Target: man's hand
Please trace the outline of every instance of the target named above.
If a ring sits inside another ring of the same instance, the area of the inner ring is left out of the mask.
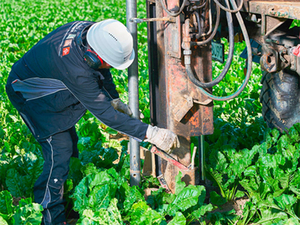
[[[113,99],[111,102],[111,104],[115,110],[116,110],[122,113],[126,114],[130,116],[132,116],[133,113],[132,112],[129,106],[121,101],[118,97],[117,99]]]
[[[172,149],[181,147],[180,146],[180,143],[178,138],[176,134],[169,130],[161,128],[157,128],[159,127],[149,125],[146,133],[146,137],[147,139],[145,141],[149,142],[155,145],[159,148],[163,150],[169,154],[172,152]]]
[[[133,113],[132,112],[129,106],[121,101],[118,97],[117,99],[113,99],[111,102],[111,104],[114,108],[116,110],[122,113],[129,115],[131,117]],[[144,118],[144,116],[139,110],[139,118],[142,119]]]

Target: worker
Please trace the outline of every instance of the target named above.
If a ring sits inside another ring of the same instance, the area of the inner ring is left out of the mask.
[[[87,110],[104,124],[139,141],[146,141],[170,153],[171,149],[179,147],[178,137],[172,131],[143,123],[138,119],[131,117],[132,113],[128,105],[121,101],[110,72],[111,67],[121,70],[128,68],[135,59],[135,53],[133,47],[133,39],[129,31],[120,21],[109,19],[100,22],[78,21],[68,23],[56,29],[47,35],[35,45],[19,60],[13,66],[7,80],[6,91],[11,102],[18,111],[24,121],[42,148],[44,160],[43,170],[34,186],[34,201],[44,206],[42,224],[48,225],[57,224],[66,224],[63,195],[63,186],[68,174],[70,157],[78,157],[77,143],[78,139],[74,126]]]

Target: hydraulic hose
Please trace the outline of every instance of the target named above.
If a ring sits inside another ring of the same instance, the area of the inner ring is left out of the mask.
[[[209,0],[209,31],[205,34],[203,35],[209,35],[212,31],[212,19],[211,4],[211,0]]]
[[[216,6],[217,14],[216,22],[215,27],[212,34],[206,39],[207,40],[196,42],[191,42],[192,45],[198,45],[198,46],[207,44],[208,43],[212,40],[216,33],[220,22],[220,7],[218,6]]]
[[[194,11],[193,14],[195,15],[198,27],[198,29],[197,27],[198,32],[195,37],[196,37],[196,39],[200,38],[201,34],[200,32],[201,32],[200,17],[198,12],[196,11]]]
[[[234,30],[233,25],[232,14],[228,12],[226,14],[229,32],[229,51],[227,60],[223,70],[219,76],[214,80],[210,82],[204,83],[197,80],[193,74],[193,72],[190,64],[185,64],[187,74],[189,78],[196,86],[204,88],[210,88],[214,86],[224,79],[224,78],[228,71],[232,62],[234,51]]]
[[[203,89],[204,88],[199,87],[200,92],[207,96],[208,97],[214,100],[223,101],[232,99],[239,95],[244,89],[246,86],[250,78],[252,67],[252,51],[250,42],[249,38],[245,25],[241,16],[240,12],[237,12],[236,15],[239,23],[242,30],[243,35],[246,43],[247,49],[247,54],[248,58],[247,65],[247,70],[246,77],[243,82],[239,89],[234,93],[228,96],[221,97],[215,96],[209,93]],[[236,0],[230,0],[231,4],[232,4],[233,8],[237,8],[235,1]]]
[[[192,11],[203,8],[206,4],[208,2],[205,0],[204,1],[201,5],[197,6],[192,6],[191,9]]]
[[[246,86],[250,78],[252,66],[252,53],[251,46],[248,34],[243,20],[239,11],[238,13],[237,11],[236,15],[239,23],[246,43],[247,49],[248,60],[247,63],[247,70],[246,77],[243,82],[239,89],[234,93],[228,96],[221,97],[212,95],[205,90],[203,88],[196,84],[198,86],[201,93],[214,100],[223,101],[232,99],[239,95],[244,89]],[[193,82],[196,80],[192,72],[192,70],[190,64],[191,59],[190,61],[191,50],[187,48],[184,52],[185,56],[185,64],[187,73],[189,77]],[[230,0],[231,3],[234,9],[238,9],[236,5],[235,0]],[[229,4],[227,0],[226,2],[229,7]],[[197,82],[198,84],[198,79]]]
[[[207,35],[211,34],[212,30],[212,19],[211,4],[211,0],[205,1],[207,0],[205,0],[203,5],[195,7],[194,9],[192,6],[191,10],[193,10],[193,12],[196,16],[197,21],[198,25],[198,34],[196,34],[196,39],[198,39],[204,36],[209,36]],[[205,33],[205,32],[201,34],[200,29],[201,31],[200,22],[200,18],[198,12],[195,11],[197,10],[204,7],[207,3],[208,1],[209,7],[209,29],[207,33]]]
[[[160,2],[164,10],[169,16],[174,17],[178,16],[183,10],[186,4],[187,0],[184,0],[178,12],[174,13],[170,12],[166,7],[164,4],[164,2],[163,2],[164,0],[160,0]]]
[[[243,5],[243,0],[241,0],[240,4],[238,8],[233,10],[229,9],[229,5],[228,8],[224,7],[218,0],[214,0],[215,3],[222,9],[227,12],[234,13],[235,13],[241,10],[241,9]]]

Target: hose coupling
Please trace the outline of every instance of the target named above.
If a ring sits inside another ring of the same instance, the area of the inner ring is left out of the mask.
[[[185,50],[183,51],[184,57],[184,64],[186,65],[190,65],[191,63],[191,57],[192,51],[190,50]]]

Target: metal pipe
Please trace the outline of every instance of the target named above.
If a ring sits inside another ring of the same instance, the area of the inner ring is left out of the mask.
[[[131,22],[137,23],[148,22],[165,21],[168,22],[176,22],[175,18],[173,17],[163,17],[161,18],[131,18],[130,21]]]
[[[135,53],[135,59],[131,66],[128,69],[128,93],[129,105],[133,113],[133,118],[139,118],[139,104],[138,81],[138,60],[137,37],[137,24],[129,20],[137,17],[137,4],[136,0],[126,0],[126,23],[128,29],[132,35],[133,39],[133,45]],[[131,137],[129,144],[130,152],[130,186],[139,186],[141,178],[140,173],[141,169],[140,162],[140,149],[139,142]]]
[[[216,6],[217,13],[215,27],[212,33],[207,39],[203,41],[191,42],[192,45],[197,45],[199,46],[204,45],[208,43],[213,39],[217,32],[219,26],[220,20],[220,7],[218,6]]]
[[[199,157],[200,173],[200,178],[201,182],[204,182],[205,180],[205,158],[204,141],[204,135],[200,135],[202,136],[198,136],[199,153]]]

